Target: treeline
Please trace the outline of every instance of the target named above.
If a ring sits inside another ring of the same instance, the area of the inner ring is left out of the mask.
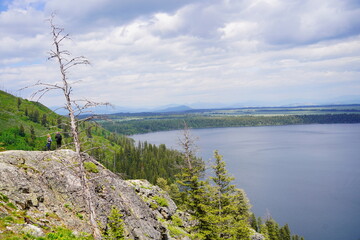
[[[114,172],[121,174],[125,179],[146,179],[155,185],[158,178],[163,178],[170,182],[174,182],[175,180],[174,176],[179,172],[179,165],[181,161],[181,156],[179,152],[174,150],[169,149],[163,144],[158,146],[145,142],[140,142],[136,144],[133,140],[124,136],[112,133],[104,136],[114,148],[112,149],[94,148],[88,153],[97,159],[109,169]]]
[[[224,116],[220,117],[208,116],[187,116],[185,115],[181,118],[178,117],[169,119],[151,119],[129,120],[114,121],[108,122],[104,121],[100,123],[102,126],[112,132],[127,135],[160,131],[175,130],[182,129],[185,121],[190,128],[212,128],[231,127],[254,126],[290,125],[301,124],[320,124],[343,123],[360,123],[360,114],[322,114],[320,115],[301,115],[267,116]]]

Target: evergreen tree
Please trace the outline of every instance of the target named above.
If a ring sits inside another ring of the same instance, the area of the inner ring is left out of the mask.
[[[25,130],[23,125],[21,124],[19,128],[19,136],[24,137],[25,137]]]
[[[289,224],[285,224],[284,226],[280,228],[279,233],[280,240],[291,240],[291,234],[290,229],[288,225]]]
[[[267,228],[269,239],[270,240],[280,240],[279,227],[278,223],[276,223],[272,218],[268,218],[270,219],[266,220],[265,224]]]
[[[210,240],[220,239],[217,230],[216,221],[217,223],[217,217],[214,213],[213,209],[211,206],[211,195],[212,189],[208,182],[199,180],[197,176],[194,176],[190,184],[191,188],[189,192],[188,201],[188,208],[193,217],[196,222],[195,226],[191,230],[195,237],[199,239]]]
[[[44,114],[43,113],[41,123],[43,126],[47,126],[48,123],[47,116],[48,115]]]
[[[260,231],[259,232],[266,238],[262,240],[270,240],[268,229],[266,225],[262,223],[260,225],[259,223],[260,229]]]
[[[260,231],[260,230],[256,217],[254,213],[253,212],[250,216],[250,224],[253,229],[258,232]]]
[[[229,175],[226,169],[226,165],[218,151],[214,151],[215,160],[215,164],[213,167],[215,175],[211,178],[215,184],[215,189],[213,205],[214,206],[213,210],[216,216],[216,228],[219,239],[232,239],[235,237],[238,239],[244,239],[249,238],[249,227],[248,223],[249,213],[249,205],[245,193],[241,190],[236,188],[234,184],[230,183],[235,179]]]
[[[304,237],[302,237],[298,235],[293,235],[291,238],[291,240],[304,240]]]
[[[124,229],[123,224],[122,215],[119,210],[115,207],[113,207],[110,214],[108,218],[108,222],[106,228],[104,240],[121,240],[125,239],[124,233]]]
[[[156,184],[156,185],[160,187],[162,189],[167,192],[170,192],[170,186],[168,185],[168,181],[165,179],[161,177],[159,177],[158,179],[157,177]]]
[[[30,118],[33,122],[38,123],[39,123],[39,116],[40,114],[38,110],[37,109],[31,113]]]
[[[251,232],[247,220],[243,219],[236,222],[235,221],[235,226],[234,231],[235,229],[235,234],[231,237],[229,239],[237,240],[241,239],[242,240],[250,240],[251,238],[250,239]]]
[[[192,227],[191,232],[195,237],[197,239],[216,239],[216,232],[214,223],[215,221],[215,214],[213,216],[210,201],[210,194],[211,188],[208,182],[200,179],[203,177],[205,169],[203,161],[195,156],[195,147],[194,140],[186,126],[183,135],[183,139],[180,140],[183,151],[183,163],[181,166],[181,171],[177,176],[177,183],[179,184],[181,196],[179,200],[181,205],[186,208],[188,212],[192,215],[196,224]]]
[[[32,141],[34,142],[36,138],[35,131],[34,127],[31,125],[30,130],[30,136]]]
[[[22,102],[21,98],[17,98],[17,106],[18,110],[20,110],[20,106]]]
[[[233,204],[236,206],[236,213],[237,219],[249,219],[250,217],[250,209],[251,207],[250,202],[246,195],[245,191],[242,189],[235,189]]]

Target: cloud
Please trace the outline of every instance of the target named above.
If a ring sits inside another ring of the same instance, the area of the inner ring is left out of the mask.
[[[335,86],[340,89],[338,94],[354,93],[354,89],[359,89],[360,44],[359,19],[360,4],[356,1],[325,0],[313,1],[247,0],[187,1],[144,0],[128,1],[92,0],[88,1],[50,0],[18,0],[8,2],[7,9],[0,12],[0,31],[6,33],[0,36],[0,84],[12,89],[39,80],[54,81],[58,76],[56,62],[46,61],[48,51],[51,47],[48,23],[44,21],[54,9],[58,12],[55,22],[64,27],[72,39],[62,45],[76,56],[85,55],[92,63],[91,67],[79,67],[69,75],[71,80],[83,79],[76,87],[76,94],[114,103],[118,105],[136,106],[175,103],[209,102],[220,101],[230,103],[261,99],[289,99],[305,95],[310,98],[326,98],[331,91],[333,95]],[[55,95],[49,101],[57,102]]]

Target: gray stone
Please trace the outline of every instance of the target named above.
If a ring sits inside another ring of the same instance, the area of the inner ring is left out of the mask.
[[[91,227],[89,223],[89,217],[86,212],[85,203],[82,194],[81,182],[78,176],[78,161],[74,152],[70,150],[59,150],[55,151],[10,151],[0,152],[0,192],[8,197],[20,209],[26,210],[26,214],[31,217],[32,224],[43,227],[49,227],[64,226],[74,231],[91,233]],[[119,209],[123,215],[125,231],[128,239],[142,239],[146,240],[155,239],[171,239],[164,223],[159,221],[158,216],[168,219],[177,211],[177,207],[170,197],[158,187],[151,185],[147,180],[138,180],[126,181],[108,170],[89,156],[85,155],[86,161],[94,162],[99,170],[98,174],[87,172],[87,176],[90,181],[90,188],[98,221],[103,228],[107,225],[108,217],[113,206]],[[167,200],[167,207],[160,207],[155,210],[150,208],[147,201],[153,201],[154,196],[158,196]],[[36,231],[31,225],[23,228]]]
[[[19,233],[30,234],[31,236],[38,237],[44,237],[45,235],[45,234],[42,229],[38,227],[31,224],[17,224],[10,227],[8,225],[7,229],[12,231],[15,232]]]

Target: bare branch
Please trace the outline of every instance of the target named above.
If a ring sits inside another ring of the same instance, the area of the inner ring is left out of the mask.
[[[78,168],[79,166],[79,175],[82,188],[82,192],[90,218],[90,223],[93,229],[93,235],[96,240],[101,239],[101,233],[97,222],[95,208],[89,187],[89,181],[86,177],[86,172],[84,166],[85,157],[81,152],[81,144],[78,128],[78,122],[76,113],[81,114],[87,109],[91,107],[102,105],[102,104],[87,100],[72,100],[72,87],[68,80],[67,70],[78,65],[88,65],[91,63],[83,56],[71,57],[71,53],[67,50],[62,50],[62,42],[67,39],[69,39],[69,34],[63,34],[64,29],[59,27],[54,24],[53,20],[55,16],[53,13],[49,20],[50,25],[54,49],[50,50],[48,60],[53,59],[57,60],[57,61],[61,75],[62,84],[44,83],[40,81],[33,85],[22,89],[33,87],[39,87],[41,88],[32,94],[32,98],[38,96],[38,102],[47,92],[54,90],[60,90],[64,94],[65,102],[66,100],[65,107],[69,113],[71,134],[72,136],[76,154],[79,161]]]

